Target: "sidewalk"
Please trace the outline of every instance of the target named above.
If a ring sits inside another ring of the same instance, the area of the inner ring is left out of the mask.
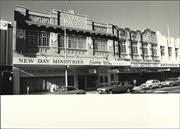
[[[96,90],[92,91],[86,91],[86,94],[98,94]]]

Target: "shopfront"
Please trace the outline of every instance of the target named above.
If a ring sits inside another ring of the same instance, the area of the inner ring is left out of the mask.
[[[67,67],[68,77],[68,85],[76,87],[80,89],[87,90],[94,90],[98,87],[106,86],[117,80],[117,73],[112,72],[108,71],[114,66],[125,65],[130,65],[130,62],[116,61],[108,61],[104,59],[76,58],[69,58],[65,59],[62,57],[45,57],[47,58],[40,56],[35,58],[23,57],[14,57],[13,64],[14,62],[14,73],[15,71],[14,78],[14,82],[16,94],[24,94],[27,92],[27,88],[29,87],[31,92],[49,91],[50,87],[54,85],[58,87],[65,86],[65,67]]]

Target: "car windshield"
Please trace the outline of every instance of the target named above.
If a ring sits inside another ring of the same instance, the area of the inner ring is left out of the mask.
[[[146,83],[152,83],[153,81],[154,80],[150,80],[146,81]]]

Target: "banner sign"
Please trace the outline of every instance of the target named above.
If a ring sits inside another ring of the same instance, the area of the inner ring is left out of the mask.
[[[45,57],[41,58],[39,57],[35,58],[19,57],[13,57],[13,64],[24,65],[91,65],[95,66],[93,65],[108,66],[130,66],[130,62],[124,61],[110,61],[102,59],[103,60],[99,59],[100,60],[96,59],[80,59],[66,58],[68,59],[54,57],[48,58],[43,58]]]

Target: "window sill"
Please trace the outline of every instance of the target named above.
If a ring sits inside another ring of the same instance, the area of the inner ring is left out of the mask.
[[[87,51],[87,49],[83,49],[75,48],[65,48],[68,50],[76,50],[83,51]],[[66,49],[62,47],[58,47],[58,48],[64,50],[62,49]]]
[[[94,52],[104,52],[109,53],[109,51],[105,50],[94,50]]]
[[[121,55],[129,55],[126,53],[121,53]]]
[[[50,48],[50,46],[34,46],[30,45],[32,46],[26,45],[26,48]]]

